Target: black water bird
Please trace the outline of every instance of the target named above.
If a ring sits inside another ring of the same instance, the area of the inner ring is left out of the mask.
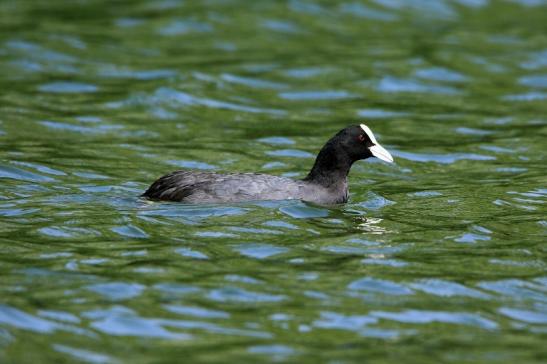
[[[174,201],[189,203],[220,203],[265,200],[281,200],[296,199],[319,204],[334,204],[348,202],[348,184],[347,177],[351,167],[355,161],[368,158],[373,156],[387,162],[394,162],[391,154],[379,144],[371,130],[364,124],[349,126],[339,132],[326,143],[320,151],[311,170],[303,180],[296,180],[284,177],[255,173],[222,173],[179,170],[166,175],[155,181],[142,196],[151,199]]]

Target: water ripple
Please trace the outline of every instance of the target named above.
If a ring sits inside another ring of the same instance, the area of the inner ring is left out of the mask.
[[[377,293],[381,293],[389,295],[409,295],[414,293],[412,290],[405,286],[390,281],[366,277],[355,281],[349,284],[348,287],[351,290],[356,290]]]
[[[138,227],[130,224],[123,226],[113,227],[111,230],[116,233],[123,236],[131,238],[147,238],[148,234],[144,231]]]
[[[236,84],[248,86],[252,88],[259,89],[270,89],[277,90],[284,89],[288,87],[288,85],[282,83],[270,81],[247,77],[238,76],[230,74],[222,74],[221,77],[222,80]]]
[[[280,150],[269,151],[265,153],[268,155],[279,157],[285,157],[304,158],[311,158],[315,157],[314,155],[308,152],[303,151],[294,149],[282,149]]]
[[[469,288],[465,286],[458,283],[448,281],[439,279],[428,279],[419,281],[410,284],[410,287],[431,294],[444,297],[461,296],[466,296],[487,299],[491,297],[486,294],[475,289]]]
[[[97,330],[106,334],[117,336],[130,336],[184,340],[190,339],[191,335],[179,332],[171,332],[163,327],[164,321],[151,318],[144,318],[140,317],[133,311],[124,307],[116,306],[109,309],[92,311],[84,313],[84,316],[92,320],[90,326]]]
[[[266,302],[277,302],[284,301],[287,297],[283,295],[275,295],[245,290],[240,288],[232,287],[227,286],[222,288],[212,290],[208,295],[208,298],[214,301],[225,302],[255,303]]]
[[[249,257],[259,259],[263,259],[267,258],[287,252],[289,249],[277,246],[266,244],[246,244],[242,245],[236,246],[236,250],[242,254]]]
[[[495,160],[497,157],[470,153],[461,153],[439,154],[426,154],[411,152],[405,152],[396,150],[392,150],[392,154],[396,156],[401,158],[406,159],[417,162],[434,162],[442,164],[451,164],[461,160],[473,160],[480,161]]]
[[[300,28],[295,24],[289,21],[285,20],[267,19],[269,20],[265,20],[261,23],[264,28],[279,32],[286,33],[292,33],[292,34],[301,32]]]
[[[528,323],[535,324],[547,324],[547,312],[545,311],[542,312],[536,311],[519,309],[507,307],[501,307],[498,311],[502,314],[510,318]]]
[[[209,257],[205,254],[201,252],[192,249],[186,248],[178,248],[174,251],[183,256],[192,258],[197,259],[209,259]]]
[[[290,100],[301,101],[326,100],[346,99],[355,97],[357,96],[346,91],[340,90],[327,90],[323,91],[305,91],[283,92],[279,93],[279,96],[284,99]]]
[[[254,107],[245,105],[205,98],[197,97],[181,91],[177,91],[173,89],[162,87],[155,92],[153,96],[154,103],[166,103],[174,106],[183,105],[191,106],[194,105],[204,106],[217,109],[224,109],[254,113],[267,113],[281,115],[287,113],[283,110]]]
[[[462,93],[459,90],[452,87],[446,86],[435,85],[425,84],[413,79],[402,79],[390,76],[385,76],[379,83],[377,87],[378,91],[383,92],[387,92],[396,93],[401,92],[424,93],[449,94],[450,95]]]
[[[0,178],[7,178],[25,181],[38,182],[52,182],[56,181],[55,179],[50,177],[27,171],[15,167],[0,165]]]
[[[480,282],[477,286],[483,289],[494,292],[517,301],[524,300],[532,300],[540,302],[547,302],[547,295],[545,285],[543,285],[518,279],[507,279],[505,280]]]
[[[345,14],[351,15],[362,18],[374,20],[378,20],[388,22],[394,21],[398,18],[395,14],[388,12],[372,8],[359,3],[354,2],[352,3],[346,3],[339,6],[340,11]]]
[[[278,210],[283,213],[294,218],[298,218],[302,219],[318,217],[325,217],[329,215],[329,211],[327,209],[323,209],[309,206],[305,204],[301,203],[296,204],[282,207]]]
[[[22,329],[45,333],[52,332],[60,328],[61,326],[55,322],[39,318],[12,307],[2,304],[0,307],[0,323],[7,324]]]
[[[87,126],[83,126],[66,123],[51,121],[40,121],[40,124],[52,129],[63,130],[81,133],[84,134],[91,134],[111,132],[111,131],[118,130],[124,128],[120,125],[106,125],[108,124],[100,125],[96,125],[91,127]]]
[[[373,317],[397,321],[407,323],[418,323],[422,324],[436,322],[477,326],[489,330],[493,330],[498,328],[498,324],[491,320],[481,317],[480,315],[463,312],[449,312],[437,311],[415,310],[406,310],[399,312],[375,311],[369,312]]]
[[[284,345],[256,345],[248,348],[248,352],[254,354],[258,354],[267,355],[272,358],[276,361],[281,360],[285,360],[289,356],[293,355],[297,353],[294,349],[288,346]]]
[[[189,19],[176,19],[168,24],[162,27],[158,31],[158,33],[165,36],[174,36],[186,34],[191,33],[203,33],[212,32],[214,28],[209,24]]]
[[[145,288],[143,285],[132,283],[114,282],[109,283],[92,284],[86,288],[91,291],[99,294],[111,300],[117,301],[120,300],[124,300],[136,297],[140,295]]]
[[[536,88],[543,88],[541,89],[547,88],[547,75],[543,74],[545,75],[530,75],[519,78],[518,83],[525,86]]]
[[[435,81],[456,82],[463,82],[468,81],[467,77],[455,71],[440,67],[436,67],[432,68],[422,69],[416,71],[415,74],[416,77]]]
[[[314,321],[313,324],[314,327],[328,329],[338,329],[354,331],[360,332],[365,326],[370,324],[374,324],[378,322],[378,318],[368,315],[346,315],[334,312],[321,312],[320,314],[321,318]]]
[[[57,351],[62,353],[67,354],[79,361],[81,361],[96,364],[119,363],[121,362],[108,355],[98,353],[92,351],[75,348],[69,346],[58,344],[53,344],[53,348]]]
[[[176,305],[164,305],[163,307],[170,312],[181,315],[197,317],[201,318],[205,318],[218,319],[218,318],[225,319],[230,317],[229,313],[222,311],[207,309],[199,307],[188,306]]]
[[[38,87],[39,91],[45,92],[58,93],[92,93],[97,91],[98,87],[94,85],[85,83],[71,82],[66,81],[64,82],[54,82],[45,84]]]

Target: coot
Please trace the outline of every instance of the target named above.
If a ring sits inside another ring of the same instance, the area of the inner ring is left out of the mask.
[[[371,130],[364,124],[349,126],[339,132],[326,143],[320,151],[311,170],[303,180],[294,180],[289,178],[256,173],[233,173],[225,174],[210,172],[187,171],[183,170],[173,172],[158,179],[150,186],[142,196],[152,199],[175,201],[189,203],[219,203],[261,200],[275,200],[296,199],[321,204],[334,204],[348,202],[348,187],[347,176],[353,163],[358,160],[364,159],[374,156],[386,162],[394,162],[391,154],[378,143]]]

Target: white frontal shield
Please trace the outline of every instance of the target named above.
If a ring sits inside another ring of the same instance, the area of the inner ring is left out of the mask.
[[[360,126],[367,135],[374,145],[368,149],[371,151],[372,155],[386,162],[393,163],[393,158],[389,152],[378,143],[374,135],[368,126],[364,125],[365,124],[360,124]]]

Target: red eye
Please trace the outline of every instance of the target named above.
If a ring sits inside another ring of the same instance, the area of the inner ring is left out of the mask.
[[[358,137],[359,141],[363,142],[365,139],[364,135],[362,134],[361,133]]]

